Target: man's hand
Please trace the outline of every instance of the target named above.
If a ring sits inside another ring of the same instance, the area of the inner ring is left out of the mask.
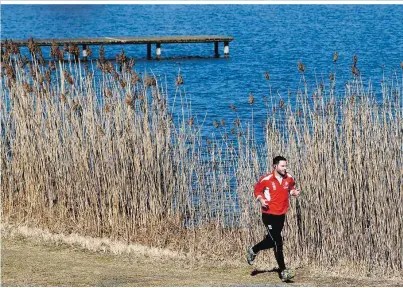
[[[298,189],[294,189],[290,191],[290,195],[295,196],[293,197],[298,197],[300,193],[300,190]]]
[[[268,209],[268,205],[267,200],[263,199],[263,197],[260,197],[259,200],[260,203],[262,208],[264,209]]]

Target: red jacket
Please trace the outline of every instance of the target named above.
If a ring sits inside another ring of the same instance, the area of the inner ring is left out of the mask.
[[[267,174],[260,178],[256,185],[255,184],[254,194],[256,198],[260,196],[264,198],[268,206],[267,210],[262,207],[262,213],[278,215],[286,214],[289,206],[289,192],[295,188],[295,182],[292,176],[288,172],[283,179],[281,185],[276,178],[273,172]]]

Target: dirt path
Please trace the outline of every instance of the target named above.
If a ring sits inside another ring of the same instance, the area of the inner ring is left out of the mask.
[[[115,255],[107,253],[93,252],[67,245],[54,245],[22,238],[12,238],[2,239],[1,262],[1,286],[8,286],[400,286],[398,282],[388,281],[359,280],[340,278],[322,278],[312,277],[310,272],[300,269],[296,271],[295,281],[291,283],[284,283],[279,280],[276,272],[264,271],[254,271],[252,267],[245,265],[245,267],[190,267],[181,260],[165,260],[149,257],[130,255]]]

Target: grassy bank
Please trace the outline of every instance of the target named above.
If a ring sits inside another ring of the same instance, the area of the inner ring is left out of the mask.
[[[192,255],[195,259],[208,258],[223,261],[243,261],[246,246],[259,240],[264,234],[257,205],[252,198],[253,186],[260,175],[266,172],[273,156],[281,154],[286,157],[302,191],[300,199],[292,201],[284,233],[286,261],[294,266],[316,266],[361,275],[378,276],[402,275],[402,223],[403,157],[402,90],[399,76],[391,84],[383,83],[383,102],[378,104],[356,74],[349,82],[343,95],[336,95],[332,88],[336,78],[332,75],[327,85],[318,85],[313,99],[304,84],[297,90],[294,107],[270,95],[272,105],[267,119],[264,142],[256,143],[252,127],[238,118],[231,124],[214,123],[218,131],[208,139],[202,138],[200,124],[190,113],[178,74],[176,95],[167,95],[164,84],[152,75],[136,73],[132,62],[121,53],[116,66],[103,60],[101,55],[96,68],[100,76],[94,78],[94,71],[80,63],[60,60],[60,53],[53,47],[54,61],[44,64],[33,43],[34,61],[24,60],[11,43],[4,55],[14,53],[15,61],[3,56],[2,74],[3,90],[1,109],[1,170],[2,216],[4,221],[49,229],[56,233],[74,233],[169,249]],[[172,114],[167,100],[168,96],[176,98],[182,109],[180,114]],[[274,256],[266,254],[260,259],[274,265]],[[281,127],[274,119],[281,115],[285,120]],[[304,67],[300,66],[301,79],[304,83]],[[255,105],[252,94],[248,103]],[[229,136],[222,131],[232,131]]]
[[[89,286],[93,287],[106,286],[230,286],[334,286],[399,286],[398,280],[369,279],[365,277],[356,278],[334,273],[323,274],[310,267],[297,268],[295,280],[289,283],[282,283],[272,266],[262,265],[251,267],[246,264],[239,265],[232,263],[223,264],[212,261],[195,261],[173,252],[161,249],[158,251],[137,245],[126,245],[103,239],[70,235],[53,234],[39,229],[30,229],[26,227],[7,227],[3,226],[1,270],[1,286]],[[101,242],[106,244],[97,246]]]

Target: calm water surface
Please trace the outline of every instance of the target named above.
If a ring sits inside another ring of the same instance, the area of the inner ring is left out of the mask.
[[[295,92],[301,83],[297,62],[302,61],[306,67],[306,75],[310,95],[320,81],[324,81],[327,87],[330,72],[336,70],[339,90],[351,77],[350,68],[354,54],[358,55],[358,65],[365,83],[371,81],[380,96],[380,84],[384,73],[386,79],[391,79],[396,71],[401,81],[400,64],[403,60],[403,5],[177,5],[1,5],[1,21],[2,39],[90,37],[186,35],[199,35],[203,34],[232,36],[236,39],[230,43],[230,59],[215,59],[210,57],[214,54],[213,44],[162,45],[162,56],[175,58],[162,61],[148,61],[137,59],[136,70],[140,72],[152,70],[156,75],[166,75],[172,98],[175,88],[174,79],[180,67],[183,76],[188,97],[192,100],[193,111],[200,117],[207,115],[206,126],[211,126],[213,119],[234,119],[229,104],[236,104],[241,118],[250,119],[251,106],[247,104],[249,92],[254,94],[256,101],[254,112],[256,122],[266,117],[266,110],[259,108],[264,106],[263,96],[269,94],[269,86],[264,77],[264,71],[270,72],[273,95],[286,98],[289,89]],[[144,59],[146,55],[145,45],[137,46],[124,46],[126,55]],[[106,48],[107,57],[113,59],[122,46],[110,46]],[[332,58],[335,50],[340,54],[337,66],[333,65]],[[176,56],[203,56],[203,58],[181,59]],[[98,57],[97,49],[93,46],[94,54]],[[220,53],[224,49],[220,43]]]

